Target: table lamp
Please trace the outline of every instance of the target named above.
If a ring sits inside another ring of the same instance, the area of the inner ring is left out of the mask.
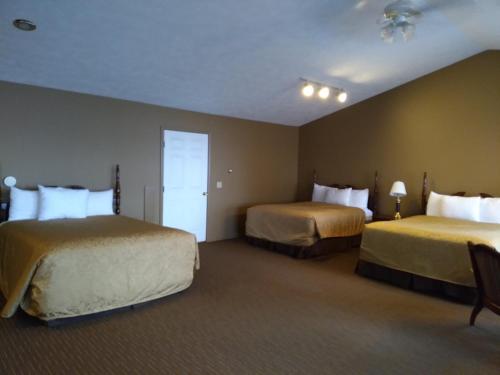
[[[400,210],[401,197],[403,197],[407,195],[405,184],[401,181],[395,181],[392,186],[390,193],[390,196],[395,197],[396,197],[396,212],[394,218],[395,220],[399,220],[401,219]]]

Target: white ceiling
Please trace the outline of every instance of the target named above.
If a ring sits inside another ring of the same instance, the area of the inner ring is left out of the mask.
[[[388,1],[373,0],[130,0],[0,0],[0,80],[30,84],[209,113],[289,125],[301,125],[487,49],[500,49],[500,0],[415,0],[420,6],[431,6],[418,23],[415,38],[409,42],[384,43],[379,37],[379,26],[376,22]],[[322,102],[317,99],[304,99],[299,92],[299,76],[345,88],[349,95],[348,103],[341,105],[333,100]],[[39,26],[35,32],[22,32],[11,26],[14,18],[28,18]]]

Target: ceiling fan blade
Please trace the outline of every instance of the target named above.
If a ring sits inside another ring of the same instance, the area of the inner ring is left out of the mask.
[[[477,0],[421,0],[419,1],[415,1],[415,6],[419,11],[423,13],[437,10],[440,11],[445,11],[451,9],[457,9],[462,8],[466,9],[470,7],[473,7],[477,5]]]
[[[355,5],[354,8],[358,10],[360,10],[364,8],[368,5],[368,0],[357,0]]]

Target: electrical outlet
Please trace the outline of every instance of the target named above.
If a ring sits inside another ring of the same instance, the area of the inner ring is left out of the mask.
[[[222,189],[223,183],[222,185],[222,181],[217,181],[216,185],[217,189]]]

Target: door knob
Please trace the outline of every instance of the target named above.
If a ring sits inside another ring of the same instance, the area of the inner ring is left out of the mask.
[[[203,192],[202,194],[203,196],[207,196],[209,194],[207,192]]]

